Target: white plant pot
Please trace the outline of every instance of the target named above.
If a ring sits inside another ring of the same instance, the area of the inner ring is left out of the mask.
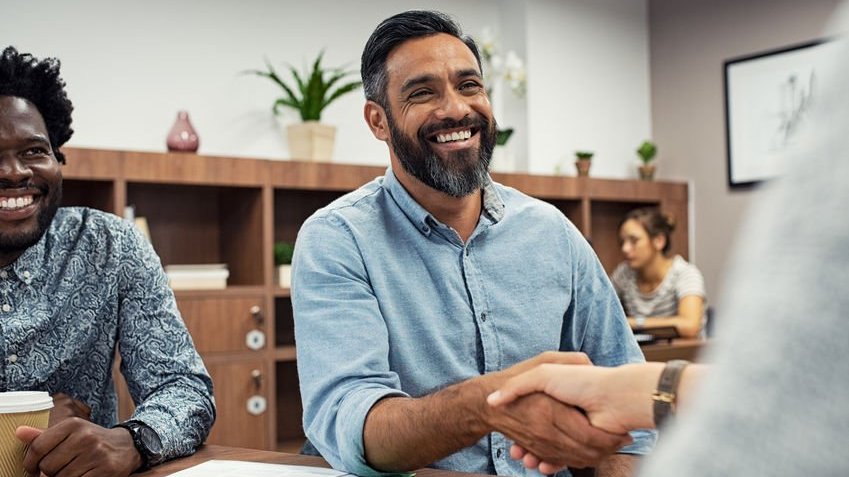
[[[292,265],[278,265],[277,268],[278,279],[278,283],[281,288],[291,288],[291,277]]]
[[[332,160],[335,137],[336,127],[320,123],[316,121],[309,121],[290,125],[287,128],[287,133],[291,159],[296,160],[320,161],[327,162]]]

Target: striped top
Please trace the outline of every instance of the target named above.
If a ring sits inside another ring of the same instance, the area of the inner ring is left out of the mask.
[[[646,293],[640,291],[637,284],[636,272],[624,262],[619,264],[612,274],[611,279],[627,316],[632,317],[642,316],[647,317],[670,317],[678,314],[678,301],[684,297],[694,295],[706,298],[703,276],[697,268],[683,259],[680,255],[675,255],[672,265],[660,285],[653,291]]]

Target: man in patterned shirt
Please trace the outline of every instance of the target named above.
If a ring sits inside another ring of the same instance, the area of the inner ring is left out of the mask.
[[[150,245],[132,225],[112,215],[87,208],[61,208],[63,155],[58,148],[71,137],[71,104],[66,95],[57,59],[38,60],[9,46],[0,55],[0,354],[0,391],[39,390],[50,392],[56,402],[46,431],[20,426],[15,435],[30,445],[23,465],[32,474],[72,476],[124,476],[174,457],[190,454],[206,439],[215,417],[211,380],[182,321],[159,260]],[[130,421],[117,423],[116,397],[111,372],[116,349],[121,352],[121,369],[137,407]]]

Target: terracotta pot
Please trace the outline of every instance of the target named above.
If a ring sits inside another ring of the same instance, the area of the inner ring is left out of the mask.
[[[290,154],[290,158],[294,160],[301,160],[329,162],[332,158],[333,152],[336,128],[333,126],[322,124],[316,121],[308,121],[306,122],[289,125],[287,129]]]
[[[591,164],[591,160],[582,160],[580,159],[575,161],[575,164],[579,177],[585,177],[589,176],[589,172]]]
[[[639,171],[640,179],[648,181],[654,180],[653,179],[656,168],[654,164],[644,164],[639,167]]]

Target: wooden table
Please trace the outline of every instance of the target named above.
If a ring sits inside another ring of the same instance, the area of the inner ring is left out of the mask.
[[[652,344],[641,346],[643,352],[647,361],[658,361],[665,362],[674,359],[684,359],[690,361],[698,361],[698,353],[706,346],[707,342],[701,339],[678,338],[668,342],[664,341]]]
[[[163,477],[206,461],[215,459],[222,460],[236,460],[277,464],[284,464],[323,467],[330,467],[323,459],[316,457],[249,449],[210,445],[206,445],[197,451],[194,455],[168,462],[144,473],[133,475],[140,477]],[[485,477],[480,474],[472,474],[425,468],[416,471],[416,477]]]

